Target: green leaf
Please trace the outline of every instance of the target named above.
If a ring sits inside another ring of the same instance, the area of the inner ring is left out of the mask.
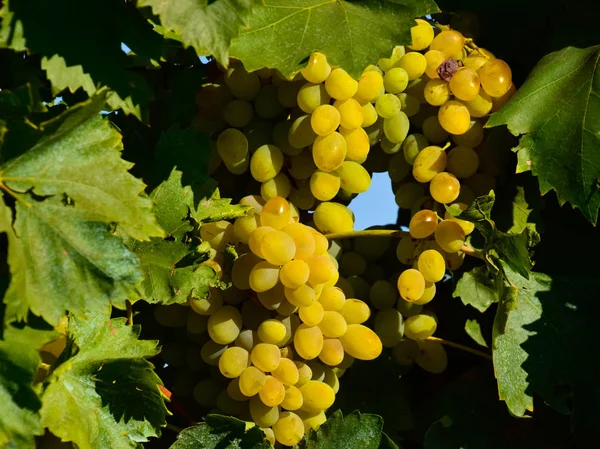
[[[231,205],[232,200],[227,198],[226,199],[216,198],[212,198],[204,199],[199,203],[197,211],[193,214],[193,218],[200,223],[205,223],[223,220],[231,220],[246,215],[251,207],[240,205]]]
[[[369,414],[362,414],[356,411],[343,418],[341,411],[335,411],[328,419],[317,431],[310,431],[305,438],[294,448],[305,449],[384,449],[383,448],[397,449],[396,445],[390,442],[382,431],[383,421],[380,416]]]
[[[488,344],[482,334],[480,323],[474,319],[467,319],[465,326],[465,330],[468,335],[477,343],[482,346],[487,348]]]
[[[231,55],[241,60],[247,70],[252,71],[265,67],[276,68],[289,79],[304,66],[307,59],[314,50],[323,52],[332,66],[340,66],[357,80],[367,65],[376,63],[379,57],[389,57],[392,46],[411,43],[410,27],[415,24],[414,19],[439,10],[432,0],[391,1],[385,2],[370,0],[361,2],[304,0],[265,0],[262,8],[255,8],[248,25],[232,43]],[[258,47],[263,51],[257,52]]]
[[[600,45],[583,49],[568,47],[545,56],[535,67],[524,84],[506,106],[490,118],[486,126],[497,126],[506,124],[513,135],[524,135],[515,151],[526,151],[532,173],[538,178],[542,195],[554,189],[561,203],[568,202],[581,210],[586,219],[593,224],[597,223],[600,198],[598,183],[600,176],[600,72],[598,68],[600,57]]]
[[[0,447],[8,449],[31,449],[35,448],[34,436],[43,434],[43,430],[38,412],[41,406],[41,402],[32,385],[40,360],[38,349],[46,343],[53,340],[57,334],[51,330],[41,330],[28,327],[17,328],[9,324],[4,332],[4,339],[0,341],[0,397],[2,411],[0,418]]]
[[[229,47],[232,39],[238,35],[241,27],[245,25],[250,14],[256,2],[255,0],[203,0],[199,1],[189,0],[180,0],[168,2],[157,0],[142,0],[138,2],[138,7],[150,6],[153,12],[160,17],[162,26],[168,31],[174,31],[181,40],[185,46],[192,46],[199,55],[214,55],[218,61],[227,67],[229,55]]]
[[[164,229],[168,236],[174,237],[177,241],[181,241],[184,235],[193,229],[193,227],[187,218],[193,208],[194,198],[193,192],[189,186],[182,187],[182,171],[173,170],[168,180],[164,181],[149,196],[154,200],[155,204],[153,211],[160,226]]]
[[[183,430],[178,436],[177,440],[169,449],[268,449],[272,448],[271,444],[266,441],[263,433],[256,425],[247,431],[245,422],[232,417],[216,415],[207,415],[205,422]]]
[[[507,295],[497,313],[493,341],[494,370],[496,374],[500,396],[514,415],[522,416],[528,411],[533,411],[533,395],[538,394],[548,404],[561,413],[571,415],[573,425],[599,430],[600,417],[595,405],[600,395],[600,389],[597,380],[600,375],[600,368],[596,362],[589,363],[588,353],[589,346],[580,342],[591,342],[595,337],[595,318],[600,311],[600,305],[589,296],[590,292],[600,291],[600,281],[596,278],[572,277],[557,277],[553,279],[541,273],[531,273],[529,281],[507,270],[510,279],[514,286],[507,290]]]
[[[90,312],[79,317],[71,316],[68,329],[67,344],[62,362],[50,375],[43,393],[41,415],[43,425],[64,441],[73,441],[80,449],[113,448],[138,448],[140,442],[147,441],[149,437],[158,436],[160,427],[166,425],[165,417],[168,412],[158,387],[163,384],[153,370],[153,365],[145,359],[158,354],[157,341],[139,340],[140,326],[128,326],[124,318],[110,319],[110,308],[106,306],[100,314]]]
[[[116,224],[133,238],[146,240],[153,236],[162,236],[163,232],[151,212],[152,201],[142,195],[144,184],[126,171],[132,165],[120,159],[121,137],[109,123],[97,114],[103,103],[101,97],[81,106],[72,108],[48,126],[57,128],[55,132],[45,136],[30,150],[0,167],[0,179],[6,192],[16,199],[14,225],[12,211],[0,203],[0,229],[7,233],[9,241],[9,261],[12,279],[4,300],[8,307],[7,315],[20,319],[25,317],[28,309],[55,326],[66,310],[80,312],[85,308],[104,307],[111,302],[122,308],[129,292],[140,279],[139,262],[118,237],[109,232],[109,224]]]
[[[452,296],[455,298],[459,296],[464,305],[470,305],[482,313],[486,311],[492,304],[498,302],[501,294],[498,289],[499,286],[498,279],[491,274],[487,266],[483,265],[475,268],[468,272],[463,273],[462,277],[458,282]]]

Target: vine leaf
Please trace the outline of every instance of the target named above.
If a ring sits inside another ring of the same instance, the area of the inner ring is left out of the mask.
[[[465,326],[465,330],[468,335],[478,344],[488,349],[488,345],[484,338],[482,333],[480,324],[477,320],[473,319],[467,319]]]
[[[310,430],[306,437],[295,448],[302,449],[399,449],[387,436],[383,431],[383,421],[380,416],[371,414],[362,414],[356,411],[344,417],[339,410],[332,414],[324,424],[320,426],[317,431]]]
[[[0,397],[3,411],[0,415],[0,447],[31,449],[35,448],[34,436],[44,434],[38,411],[41,406],[41,402],[32,384],[40,361],[39,348],[56,338],[57,333],[51,330],[36,329],[31,327],[20,328],[9,325],[4,329],[4,336],[0,343]]]
[[[598,209],[600,205],[600,191],[598,187],[600,176],[600,70],[598,70],[600,58],[600,45],[583,49],[568,47],[545,56],[536,66],[525,83],[505,107],[490,118],[486,126],[506,125],[513,135],[523,135],[515,151],[526,152],[526,165],[538,179],[542,195],[554,189],[561,203],[569,202],[580,209],[587,220],[594,224],[598,221]],[[521,172],[524,165],[519,157]]]
[[[199,204],[198,209],[194,212],[193,217],[198,223],[205,223],[223,220],[231,220],[246,215],[251,208],[250,206],[236,205],[231,205],[231,199],[227,198],[223,199],[219,197],[219,192],[217,189],[212,197],[202,200]]]
[[[48,124],[48,129],[55,130],[42,137],[30,150],[0,166],[0,182],[5,192],[16,199],[14,213],[4,202],[0,203],[0,229],[7,234],[9,242],[9,261],[12,279],[4,300],[7,305],[7,315],[15,319],[25,318],[28,309],[55,326],[66,310],[80,312],[85,308],[104,307],[110,302],[122,308],[130,290],[140,280],[139,262],[118,237],[110,232],[108,224],[116,224],[132,238],[143,240],[165,235],[152,214],[152,201],[143,195],[144,184],[127,172],[131,165],[120,158],[122,146],[120,134],[98,114],[104,103],[104,97],[100,96],[72,108]]]
[[[246,69],[252,71],[265,67],[276,68],[289,79],[304,66],[306,60],[314,50],[326,54],[330,65],[343,67],[349,74],[358,79],[366,66],[377,62],[379,57],[389,57],[390,49],[395,45],[411,43],[410,27],[414,25],[414,18],[440,11],[432,0],[387,1],[383,2],[370,0],[358,3],[339,0],[316,1],[312,0],[264,0],[262,8],[255,8],[248,25],[232,43],[231,54],[242,61]],[[262,48],[262,52],[256,52],[256,48]]]
[[[247,19],[256,3],[256,0],[203,0],[199,1],[189,0],[182,0],[171,2],[166,2],[159,0],[142,0],[138,2],[138,7],[150,6],[153,12],[160,17],[161,24],[165,32],[175,32],[184,45],[193,47],[199,55],[214,55],[223,65],[228,66],[229,48],[232,39],[237,36],[241,27],[247,23]]]
[[[571,415],[574,425],[599,430],[599,415],[593,404],[600,398],[600,389],[597,380],[600,375],[600,367],[596,360],[590,360],[587,355],[589,347],[579,343],[595,336],[594,320],[600,310],[597,302],[588,293],[600,291],[600,281],[596,278],[572,277],[550,277],[540,273],[532,273],[528,281],[505,267],[503,267],[514,287],[507,288],[506,293],[497,312],[493,334],[493,357],[500,398],[505,401],[510,411],[517,416],[523,416],[528,411],[533,411],[533,394],[539,394],[544,401],[560,413]]]
[[[190,187],[182,185],[182,172],[177,170],[173,170],[169,178],[158,186],[149,196],[155,203],[153,211],[159,224],[165,231],[167,236],[171,236],[177,241],[181,241],[184,235],[194,229],[188,218],[188,216],[193,209],[194,199],[194,194]]]
[[[162,383],[153,370],[153,365],[145,359],[158,354],[157,341],[138,340],[141,326],[128,326],[124,318],[110,319],[110,307],[106,306],[101,312],[90,312],[79,317],[70,317],[65,351],[58,360],[59,364],[48,377],[42,397],[41,417],[43,425],[64,441],[71,441],[83,449],[93,449],[102,447],[121,448],[138,448],[140,442],[147,441],[149,437],[158,436],[160,427],[166,425],[165,417],[168,413],[159,389]]]
[[[461,301],[466,305],[470,305],[482,313],[486,311],[492,304],[498,302],[501,294],[497,288],[501,285],[496,277],[491,274],[487,266],[474,267],[471,271],[464,273],[458,282],[453,293],[453,297],[460,297]]]
[[[169,449],[195,449],[199,448],[208,449],[268,449],[272,448],[271,444],[266,441],[264,434],[259,427],[255,426],[246,431],[246,423],[235,418],[217,415],[207,415],[205,422],[183,430],[178,436],[177,440]]]

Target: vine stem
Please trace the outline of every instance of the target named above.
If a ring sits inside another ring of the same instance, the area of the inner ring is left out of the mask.
[[[166,428],[173,431],[177,433],[181,433],[183,430],[183,429],[179,427],[169,423],[167,423],[166,426]]]
[[[485,352],[465,346],[461,344],[446,340],[436,337],[429,337],[425,340],[439,343],[445,345],[459,349],[464,351],[478,356],[489,360],[493,360],[492,356]]]
[[[466,245],[463,245],[460,250],[462,252],[467,255],[478,258],[483,259],[483,255],[481,251],[476,250]]]

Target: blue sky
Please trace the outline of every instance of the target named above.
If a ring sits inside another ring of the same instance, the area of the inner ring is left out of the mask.
[[[349,208],[355,213],[355,230],[363,230],[374,225],[384,225],[396,223],[398,211],[398,207],[395,202],[394,195],[392,191],[390,178],[387,173],[373,173],[371,187],[365,192],[360,194],[350,203]]]

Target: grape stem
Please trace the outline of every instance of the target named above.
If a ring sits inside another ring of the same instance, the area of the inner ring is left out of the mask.
[[[429,337],[425,340],[438,343],[459,349],[464,351],[478,356],[489,360],[493,360],[492,356],[485,352],[465,346],[461,344],[446,340],[436,337]]]
[[[463,245],[460,250],[462,252],[467,255],[478,258],[483,259],[483,255],[481,251],[478,251],[466,245]]]
[[[365,230],[361,231],[356,231],[337,233],[326,234],[325,237],[329,240],[336,240],[349,238],[364,237],[392,237],[401,238],[410,235],[408,231],[392,230]]]
[[[183,429],[179,427],[169,423],[167,423],[166,426],[166,428],[177,433],[181,433],[183,430]]]

